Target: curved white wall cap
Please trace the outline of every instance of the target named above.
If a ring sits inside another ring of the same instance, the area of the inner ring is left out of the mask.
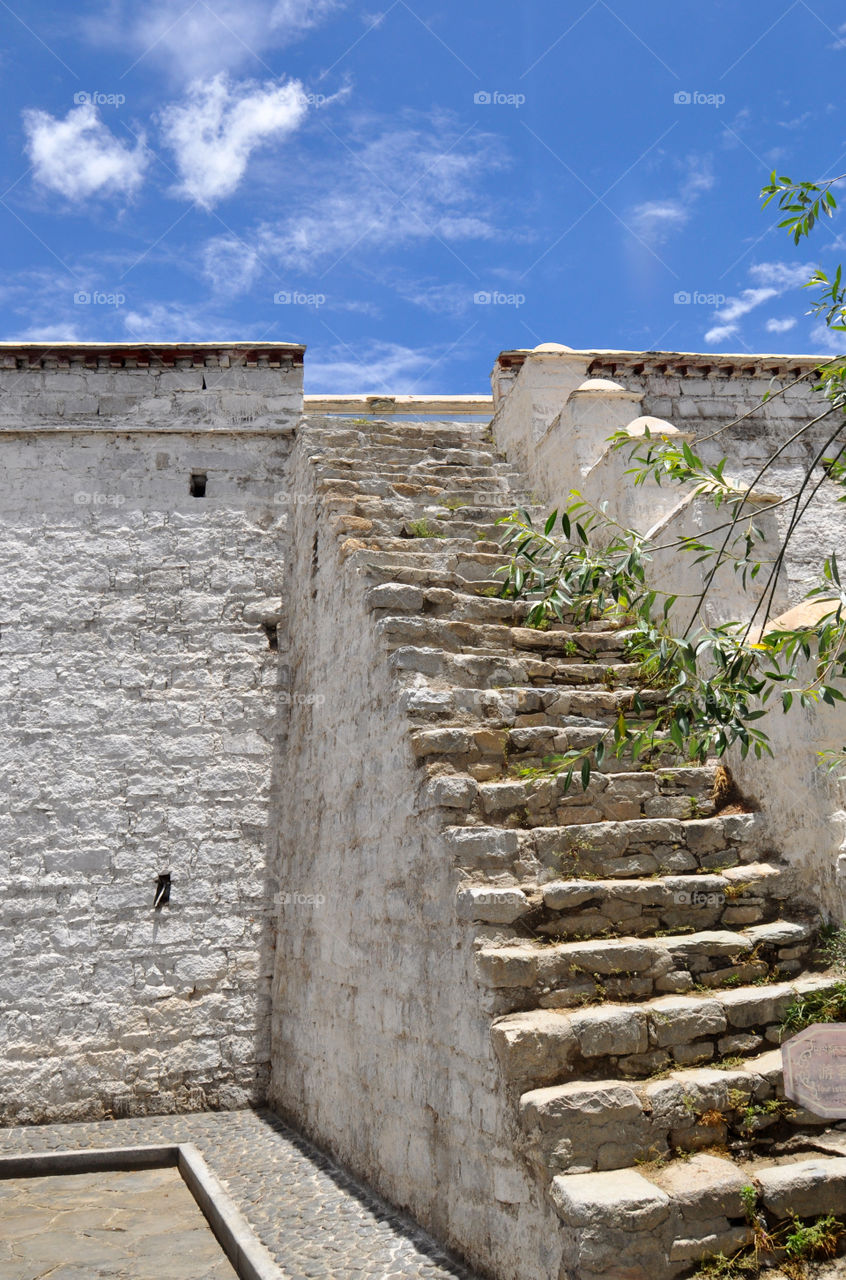
[[[530,354],[556,354],[573,353],[574,349],[565,345],[554,343],[543,343],[534,348]]]
[[[609,379],[595,378],[589,378],[571,393],[571,397],[576,395],[595,396],[606,398],[626,398],[640,402],[642,398],[642,393],[629,391],[620,384]]]
[[[650,435],[669,436],[679,436],[683,435],[688,439],[692,433],[681,433],[677,427],[666,421],[650,415],[644,415],[635,419],[625,428],[626,434],[635,437],[645,436],[648,429]]]

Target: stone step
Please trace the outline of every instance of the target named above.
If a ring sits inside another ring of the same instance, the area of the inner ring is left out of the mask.
[[[846,1213],[846,1157],[822,1155],[786,1164],[764,1158],[738,1164],[727,1156],[700,1153],[685,1161],[553,1178],[549,1196],[565,1226],[564,1274],[578,1275],[580,1280],[662,1280],[689,1274],[703,1258],[720,1254],[728,1258],[753,1240],[752,1230],[746,1221],[743,1193],[750,1186],[758,1192],[757,1205],[771,1228],[795,1215],[807,1221],[828,1213]]]
[[[428,508],[438,512],[466,514],[472,511],[493,520],[511,513],[518,507],[527,509],[542,520],[543,508],[529,506],[526,495],[503,482],[493,482],[489,476],[485,483],[453,492],[443,480],[420,476],[412,478],[404,471],[389,477],[383,474],[364,479],[352,471],[349,478],[321,476],[316,485],[317,492],[326,506],[341,508],[342,503],[357,503],[375,511],[380,503],[385,504],[388,510],[395,508],[404,514],[415,509],[421,516]]]
[[[655,708],[665,700],[665,692],[658,690],[639,690],[626,686],[612,690],[589,683],[569,690],[556,685],[487,689],[446,687],[418,676],[416,684],[402,693],[402,705],[414,727],[422,728],[435,722],[442,727],[447,720],[450,726],[477,727],[480,722],[490,729],[535,727],[544,730],[591,727],[602,730],[613,724],[622,710],[631,719],[648,719]],[[645,711],[635,714],[632,709],[634,697],[639,692]]]
[[[490,689],[536,684],[545,686],[557,684],[571,689],[581,685],[613,688],[616,682],[628,688],[640,671],[639,665],[611,662],[581,663],[558,659],[543,660],[528,653],[518,659],[501,652],[490,653],[479,651],[469,654],[447,653],[442,648],[407,645],[392,650],[389,660],[393,671],[398,675],[410,673],[433,677],[453,686]]]
[[[402,582],[388,582],[370,589],[367,596],[367,607],[381,617],[414,617],[419,615],[456,622],[474,622],[523,627],[531,605],[524,601],[483,596],[467,591],[455,591],[448,588],[417,586]],[[623,619],[602,618],[580,623],[578,627],[555,624],[546,634],[572,630],[587,631],[618,632],[627,628]]]
[[[604,942],[562,944],[551,957],[540,957],[527,946],[482,949],[478,956],[480,981],[534,983],[534,993],[547,991],[532,1006],[501,1015],[492,1027],[493,1044],[507,1081],[525,1090],[580,1079],[602,1079],[615,1075],[631,1078],[647,1077],[670,1066],[709,1062],[718,1056],[716,1041],[723,1033],[715,1029],[709,1041],[692,1012],[686,1021],[680,1009],[687,1000],[732,999],[744,986],[759,995],[741,998],[751,1005],[759,998],[764,1008],[781,954],[813,946],[813,932],[807,924],[780,922],[753,927],[739,935],[727,931],[654,939],[619,939]],[[702,964],[727,962],[740,976],[740,983],[709,983],[703,993],[673,990],[673,975],[688,972],[692,961],[701,984]],[[674,1028],[653,1018],[653,1007],[665,996],[672,996],[662,1008],[673,1013]],[[679,1044],[668,1048],[665,1040],[678,1035]],[[506,950],[506,957],[497,963],[493,952]],[[529,988],[524,984],[516,994],[519,999]],[[577,1003],[600,999],[601,1003]]]
[[[522,488],[519,477],[510,468],[491,466],[472,471],[468,468],[435,463],[409,465],[399,462],[394,465],[375,465],[371,475],[354,459],[318,460],[316,469],[322,489],[332,491],[340,483],[351,480],[359,492],[378,494],[383,486],[406,485],[434,486],[443,492],[454,493],[457,502],[461,493],[503,494],[503,501],[514,502],[515,507],[524,505],[523,500],[529,501],[531,497]]]
[[[490,994],[490,1004],[499,1014],[509,1010],[545,1011],[571,1008],[587,1001],[643,1001],[662,994],[686,994],[695,988],[711,990],[767,980],[787,979],[800,973],[815,944],[815,932],[807,922],[776,920],[739,929],[701,930],[649,937],[629,936],[543,943],[491,928],[487,940],[482,932],[476,959],[477,980]],[[646,1074],[655,1069],[645,1041],[641,1046],[639,1005],[632,1003],[611,1015],[611,1004],[605,1003],[580,1013],[600,1023],[606,1014],[612,1027],[621,1027],[617,1048],[606,1050],[624,1074]]]
[[[462,786],[465,821],[524,828],[636,821],[643,818],[668,818],[682,821],[714,815],[714,770],[706,767],[681,768],[663,773],[631,772],[631,760],[609,760],[607,770],[593,772],[586,789],[578,778],[568,788],[565,775],[526,779],[509,774],[508,731],[489,729],[446,729],[436,730],[414,735],[413,748],[416,753],[442,748],[440,760],[449,759],[455,765],[448,773],[436,755],[433,762],[423,755],[430,777],[430,788],[436,791],[447,778]],[[604,735],[602,729],[562,730],[559,741],[585,747]],[[457,754],[449,756],[450,745]],[[511,731],[520,735],[531,731]]]
[[[784,1017],[797,995],[843,985],[832,975],[768,986],[740,988],[706,997],[666,997],[648,1005],[648,1041],[660,1063],[658,1078],[643,1080],[571,1080],[564,1084],[533,1089],[520,1096],[519,1113],[525,1136],[525,1151],[540,1172],[573,1174],[617,1168],[670,1155],[731,1144],[744,1153],[802,1127],[824,1127],[826,1122],[785,1100],[780,1045],[788,1037],[783,1028]],[[706,1062],[706,1066],[678,1066],[687,1062]]]
[[[387,446],[381,449],[363,451],[362,455],[350,456],[348,450],[322,449],[314,462],[320,473],[354,473],[365,485],[371,476],[407,476],[410,481],[431,475],[456,476],[483,476],[504,480],[512,489],[523,490],[523,480],[508,463],[498,458],[491,452],[450,450],[425,451],[393,446]]]
[[[420,537],[413,530],[424,527],[432,532],[432,536],[459,540],[476,545],[483,543],[505,560],[501,545],[502,526],[498,522],[498,512],[492,508],[475,507],[452,513],[441,507],[414,502],[410,499],[391,502],[380,497],[354,498],[338,498],[328,495],[323,504],[334,527],[341,530],[353,530],[364,527],[359,522],[368,522],[367,537],[381,539]]]
[[[697,875],[625,880],[554,880],[539,886],[527,884],[465,883],[458,892],[459,917],[481,924],[513,923],[518,920],[536,936],[563,939],[628,935],[642,937],[689,927],[699,930],[721,929],[760,923],[776,916],[795,890],[795,877],[788,869],[765,862],[732,868],[719,875]]]
[[[425,453],[438,450],[465,450],[489,452],[500,461],[502,457],[496,450],[488,431],[477,424],[405,424],[401,431],[383,426],[339,429],[333,423],[309,418],[308,429],[315,449],[356,449],[361,448],[410,449]]]
[[[366,472],[368,462],[389,463],[401,460],[426,465],[430,463],[445,463],[457,466],[506,466],[511,473],[513,469],[490,445],[478,445],[471,447],[462,442],[447,442],[437,445],[410,441],[330,438],[321,435],[319,458],[324,459],[353,458],[361,463],[362,467]]]
[[[716,770],[711,766],[703,773],[700,767],[636,769],[629,748],[605,756],[597,769],[595,765],[587,789],[577,776],[568,788],[559,762],[565,753],[595,747],[601,740],[609,740],[609,726],[578,722],[558,728],[551,724],[522,727],[493,727],[488,721],[471,725],[446,725],[414,731],[411,740],[415,756],[434,774],[449,770],[467,773],[481,783],[492,783],[480,792],[481,812],[502,822],[507,811],[526,806],[529,825],[547,825],[555,821],[567,823],[566,815],[556,816],[558,807],[590,806],[597,810],[593,819],[582,813],[580,821],[657,816],[682,818],[709,816],[715,811],[712,795]],[[628,775],[610,785],[607,775]]]
[[[362,535],[383,554],[404,557],[409,553],[416,555],[427,554],[442,558],[446,556],[468,556],[474,561],[484,564],[491,572],[502,565],[504,558],[498,544],[485,541],[481,545],[476,538],[455,537],[448,533],[440,534],[434,532],[434,524],[428,521],[425,526],[426,534],[417,534],[410,529],[414,522],[409,522],[407,534],[393,529],[380,533],[373,521],[355,522],[360,529],[362,523],[372,526],[370,531],[365,531]],[[345,523],[343,518],[339,522],[342,527]],[[352,526],[351,531],[356,532],[356,527]]]
[[[438,574],[458,573],[467,581],[482,579],[492,581],[494,572],[502,563],[502,556],[494,553],[474,551],[472,544],[460,542],[454,549],[447,545],[447,540],[428,538],[415,539],[397,539],[399,545],[393,549],[381,548],[368,551],[367,561],[369,566],[390,569],[394,572],[404,569],[420,569],[433,570]]]
[[[752,813],[722,814],[709,818],[685,820],[657,818],[544,827],[519,828],[478,824],[458,825],[461,809],[474,803],[473,781],[454,774],[430,781],[425,798],[430,808],[453,809],[453,824],[445,826],[444,835],[459,871],[492,872],[535,883],[566,879],[600,879],[627,880],[658,875],[680,875],[713,872],[762,861],[761,815]],[[779,862],[777,858],[766,856],[768,862]]]
[[[464,652],[469,649],[482,649],[489,653],[500,651],[517,655],[525,653],[546,657],[566,658],[570,663],[583,662],[622,660],[630,633],[622,630],[579,630],[557,627],[542,631],[519,626],[506,626],[502,622],[484,623],[434,618],[427,616],[404,616],[388,615],[379,619],[375,627],[387,648],[392,649],[407,645],[438,647],[450,652]],[[484,564],[488,562],[488,552],[476,552]],[[452,540],[443,540],[444,549],[455,547]]]

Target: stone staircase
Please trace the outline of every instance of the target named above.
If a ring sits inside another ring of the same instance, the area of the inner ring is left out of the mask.
[[[561,1221],[564,1263],[560,1275],[571,1280],[662,1280],[695,1273],[702,1259],[738,1250],[753,1239],[740,1191],[753,1184],[770,1227],[788,1217],[846,1211],[846,1133],[783,1101],[780,1050],[785,1016],[797,997],[837,988],[839,978],[815,962],[816,922],[779,850],[763,847],[759,818],[740,803],[719,806],[715,768],[666,763],[655,768],[609,759],[584,791],[551,776],[523,776],[552,754],[597,741],[637,691],[637,667],[626,662],[625,632],[611,623],[532,630],[525,627],[526,605],[499,598],[497,517],[531,501],[518,474],[497,454],[482,425],[452,423],[362,424],[324,418],[304,423],[324,521],[334,528],[346,567],[366,575],[372,622],[393,671],[419,771],[422,807],[443,834],[455,863],[457,916],[475,953],[478,990],[467,997],[483,1003],[513,1116],[515,1154],[545,1187]],[[645,714],[661,700],[659,691],[640,690]]]

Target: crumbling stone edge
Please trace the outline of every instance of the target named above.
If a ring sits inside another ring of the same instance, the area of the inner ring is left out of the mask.
[[[197,1147],[189,1143],[170,1145],[148,1145],[75,1151],[62,1151],[0,1157],[0,1179],[50,1176],[97,1172],[126,1171],[152,1168],[175,1167],[206,1218],[213,1233],[241,1280],[284,1280],[283,1274],[268,1251],[257,1238],[248,1223],[204,1160]]]

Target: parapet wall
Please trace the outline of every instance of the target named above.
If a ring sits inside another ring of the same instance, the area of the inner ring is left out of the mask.
[[[284,578],[289,501],[284,474],[302,398],[299,349],[239,348],[0,349],[0,560],[3,582],[0,622],[0,773],[5,800],[0,826],[2,1084],[0,1114],[6,1123],[235,1105],[264,1099],[270,1059],[269,985],[274,945],[275,878],[267,843],[269,802],[284,733]],[[171,876],[170,903],[156,911],[153,904],[160,873]]]
[[[796,491],[806,468],[831,429],[830,421],[821,423],[790,445],[787,441],[826,406],[813,388],[821,361],[814,357],[722,356],[660,352],[575,351],[553,343],[530,351],[502,352],[492,374],[495,409],[493,428],[498,444],[525,469],[542,500],[563,506],[573,488],[582,488],[586,471],[600,458],[607,437],[640,417],[655,417],[690,435],[692,444],[711,465],[728,456],[727,475],[751,484],[766,459],[781,448],[776,465],[763,477],[763,487],[783,498]],[[835,546],[842,523],[834,485],[826,486],[806,517],[791,550],[790,574],[785,577],[785,604],[793,604],[819,579],[821,545]],[[780,529],[786,528],[790,510],[784,507],[777,516]]]

